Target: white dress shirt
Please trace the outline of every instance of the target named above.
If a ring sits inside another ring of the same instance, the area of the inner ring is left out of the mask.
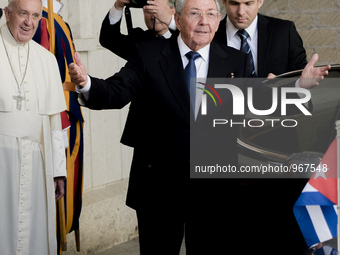
[[[201,56],[195,60],[196,71],[197,77],[197,81],[200,82],[205,83],[207,78],[209,62],[209,56],[210,44],[197,51]],[[182,61],[184,70],[186,66],[189,62],[188,58],[185,56],[188,52],[192,51],[183,41],[180,35],[179,35],[177,40]],[[200,106],[203,93],[203,90],[197,89],[196,92],[195,113],[195,118],[197,117]],[[198,87],[204,88],[204,86],[200,84],[197,84],[197,88]]]

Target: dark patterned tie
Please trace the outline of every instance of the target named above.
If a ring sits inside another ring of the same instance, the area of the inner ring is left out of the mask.
[[[252,75],[255,75],[255,69],[253,56],[249,45],[247,41],[249,35],[243,28],[242,30],[238,30],[237,34],[240,36],[241,40],[241,45],[240,50],[245,53],[248,54],[250,62],[250,65],[252,69]]]
[[[195,115],[195,111],[196,91],[196,69],[195,62],[194,62],[197,58],[201,57],[199,53],[197,52],[191,51],[184,55],[188,58],[189,62],[185,68],[186,79],[189,92],[190,96],[190,100],[192,105],[192,108]]]

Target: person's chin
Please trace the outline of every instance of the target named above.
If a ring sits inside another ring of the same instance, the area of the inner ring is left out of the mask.
[[[155,31],[159,31],[157,32],[162,31],[168,28],[166,27],[165,27],[161,24],[155,24]]]
[[[241,22],[237,22],[236,24],[233,25],[238,29],[245,29],[249,26],[247,22],[239,21]]]
[[[18,38],[21,43],[26,43],[32,38],[34,34],[33,35],[32,31],[26,31],[28,32],[23,32],[18,34]]]
[[[197,39],[195,39],[196,41],[205,43],[209,41],[210,37],[210,33],[195,33],[195,37]]]
[[[23,44],[25,44],[31,40],[33,38],[29,36],[23,36],[25,37],[22,36],[18,38],[19,40],[18,41]]]
[[[198,47],[198,49],[202,48],[210,43],[210,38],[208,37],[204,38],[195,38],[195,40],[193,40],[193,45],[194,43],[196,50]]]

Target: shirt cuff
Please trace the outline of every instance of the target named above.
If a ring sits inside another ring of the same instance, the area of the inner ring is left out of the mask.
[[[109,16],[110,25],[113,25],[119,22],[121,19],[123,15],[123,10],[117,10],[113,4],[113,7],[110,9]]]
[[[87,74],[87,84],[82,88],[78,85],[76,85],[76,91],[78,94],[82,94],[82,95],[86,101],[88,100],[90,92],[91,84],[91,79]]]
[[[65,147],[63,139],[63,136],[61,131],[52,131],[51,137],[52,139],[52,145],[53,161],[54,177],[66,177],[66,164]]]
[[[300,77],[295,83],[295,88],[300,88],[299,84],[300,80]],[[297,93],[300,98],[304,98],[306,95],[303,93],[298,93],[300,92]]]

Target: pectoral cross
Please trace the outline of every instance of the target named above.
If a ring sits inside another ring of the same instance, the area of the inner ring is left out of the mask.
[[[16,96],[13,96],[13,100],[14,98],[17,102],[17,109],[20,110],[21,110],[22,102],[24,99],[25,101],[25,97],[20,95]]]

